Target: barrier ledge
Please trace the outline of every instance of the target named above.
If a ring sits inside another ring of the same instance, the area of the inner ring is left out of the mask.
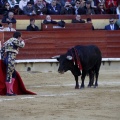
[[[102,61],[120,61],[120,58],[102,58]]]
[[[17,60],[14,62],[19,63],[31,63],[42,62],[43,63],[48,62],[52,63],[50,62],[54,63],[52,62],[59,62],[55,59],[30,59],[26,60]],[[120,58],[102,58],[102,61],[120,61]]]
[[[30,63],[43,62],[43,63],[48,62],[59,62],[55,59],[28,59],[24,60],[17,60],[14,62],[19,63]]]

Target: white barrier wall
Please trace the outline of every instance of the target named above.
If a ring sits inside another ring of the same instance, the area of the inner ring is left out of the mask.
[[[37,59],[39,60],[35,59],[37,60],[16,60],[16,70],[21,71],[25,71],[40,72],[57,72],[58,67],[59,65],[57,64],[59,64],[56,59]],[[120,70],[120,58],[103,58],[102,60],[101,69],[99,70]]]

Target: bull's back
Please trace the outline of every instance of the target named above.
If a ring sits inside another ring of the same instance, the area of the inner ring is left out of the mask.
[[[97,46],[93,45],[84,46],[78,45],[79,46],[75,46],[75,48],[78,52],[78,54],[80,58],[83,68],[88,69],[92,68],[96,63],[100,65],[101,63],[102,55],[101,57],[101,52],[99,48]]]

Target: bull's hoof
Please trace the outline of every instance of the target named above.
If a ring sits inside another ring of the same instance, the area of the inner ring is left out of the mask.
[[[99,85],[96,86],[95,84],[94,88],[97,88],[98,86]]]
[[[88,88],[91,88],[92,85],[90,84],[88,84]]]
[[[96,84],[95,83],[94,88],[97,88],[98,86],[98,84]]]
[[[86,87],[82,86],[81,85],[80,89],[84,89]]]
[[[91,88],[90,84],[89,86],[88,84],[88,88]]]
[[[79,89],[79,86],[75,86],[75,89]]]
[[[88,84],[88,88],[90,88],[95,85],[91,84]]]

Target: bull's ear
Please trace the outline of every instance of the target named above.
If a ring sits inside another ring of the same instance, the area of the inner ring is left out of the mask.
[[[68,60],[72,60],[73,59],[72,56],[68,56],[66,57]]]

